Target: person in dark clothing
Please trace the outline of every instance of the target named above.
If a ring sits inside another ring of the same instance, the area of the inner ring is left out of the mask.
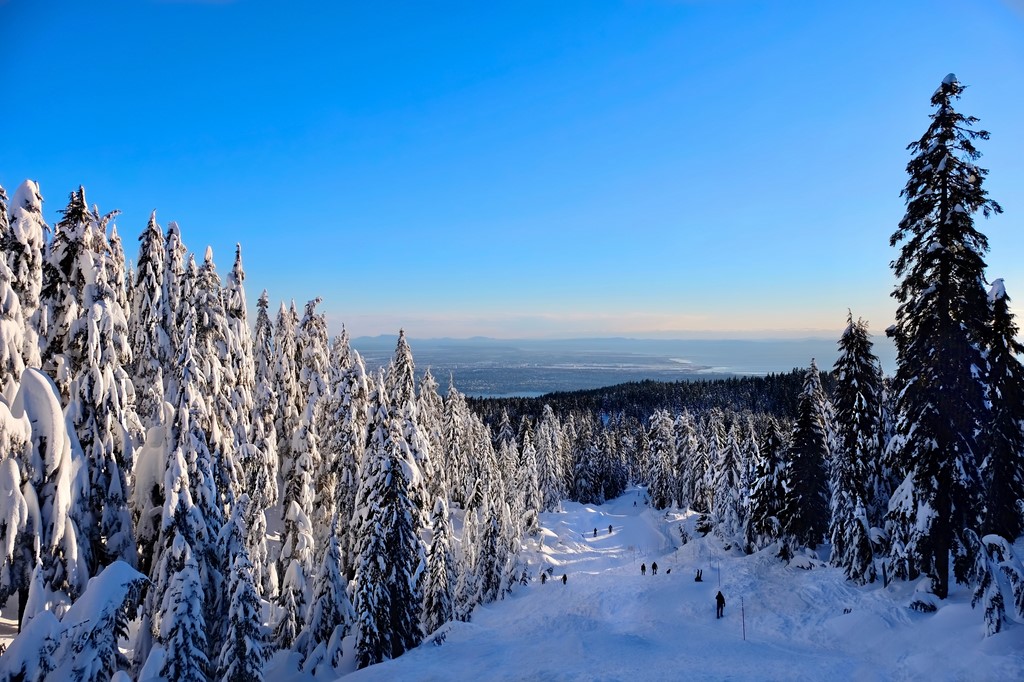
[[[567,574],[563,574],[562,579],[562,584],[565,585],[567,584]]]
[[[725,599],[721,591],[718,591],[716,598],[716,603],[717,607],[716,612],[716,618],[722,618],[724,614]]]
[[[652,564],[652,575],[656,575],[657,573],[657,564],[658,563],[654,562]]]
[[[543,572],[541,574],[541,581],[542,585],[546,583],[547,579],[547,574]]]
[[[641,564],[641,574],[644,575],[646,574],[646,564]]]
[[[597,536],[597,530],[596,526],[593,530],[593,537],[596,538]]]
[[[608,531],[610,535],[613,531],[613,526],[610,524],[608,528]]]
[[[695,578],[695,582],[702,582],[702,571],[701,569],[697,569]]]

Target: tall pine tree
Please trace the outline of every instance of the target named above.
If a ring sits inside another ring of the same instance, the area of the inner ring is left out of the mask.
[[[897,347],[898,367],[895,379],[898,419],[893,440],[894,457],[908,473],[889,505],[890,536],[899,542],[902,567],[895,573],[911,578],[922,572],[931,578],[933,593],[940,598],[947,597],[951,557],[957,548],[970,548],[962,533],[978,526],[983,491],[979,472],[980,456],[978,438],[986,419],[983,347],[990,310],[983,284],[987,238],[974,227],[974,215],[979,211],[985,216],[1002,211],[982,187],[987,172],[974,164],[980,155],[973,142],[990,137],[986,131],[972,129],[978,119],[958,113],[953,106],[965,87],[950,73],[931,97],[931,123],[921,138],[907,146],[914,156],[906,167],[910,177],[901,195],[906,199],[907,211],[890,240],[890,246],[900,245],[900,256],[891,264],[899,283],[893,293],[899,304],[892,333]],[[957,562],[956,578],[966,580],[970,558]]]

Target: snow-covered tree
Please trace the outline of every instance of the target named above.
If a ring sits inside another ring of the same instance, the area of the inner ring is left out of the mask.
[[[714,469],[713,487],[714,491],[714,504],[713,513],[717,520],[715,532],[729,543],[740,535],[745,521],[745,502],[748,496],[745,472],[746,465],[736,422],[734,421],[727,434]]]
[[[183,290],[188,284],[185,278],[187,249],[182,241],[180,230],[176,222],[170,221],[167,226],[164,248],[164,260],[161,299],[161,313],[163,320],[163,327],[169,336],[169,343],[160,350],[160,362],[166,383],[165,393],[172,402],[176,401],[173,388],[174,364],[178,357],[183,329],[183,316],[185,308],[182,302],[185,298]]]
[[[133,525],[128,505],[128,477],[134,462],[134,446],[130,434],[138,431],[133,386],[125,368],[132,361],[125,315],[106,279],[106,270],[101,266],[88,273],[82,316],[72,325],[69,343],[69,357],[76,358],[72,366],[78,368],[69,389],[70,399],[66,414],[77,434],[84,455],[87,480],[86,498],[77,510],[76,522],[84,534],[88,549],[87,560],[92,574],[115,560],[123,560],[134,566],[137,560]]]
[[[869,510],[869,519],[873,526],[880,526],[888,503],[889,490],[882,469],[883,426],[882,421],[883,388],[881,367],[873,351],[867,324],[862,320],[853,321],[852,312],[847,318],[847,326],[839,342],[840,354],[834,366],[835,388],[833,403],[837,426],[836,448],[832,454],[831,483],[833,498],[833,521],[851,515],[858,497]]]
[[[987,347],[989,400],[991,405],[983,436],[986,456],[981,465],[986,504],[982,527],[986,533],[1014,540],[1024,532],[1024,369],[1019,358],[1024,357],[1024,345],[1016,339],[1019,331],[1009,307],[1009,300],[1002,278],[993,282],[989,295],[992,311],[990,331]]]
[[[156,221],[155,210],[151,215],[146,228],[139,238],[140,245],[136,268],[136,277],[132,292],[132,302],[129,331],[133,355],[131,372],[137,398],[137,412],[147,427],[162,415],[164,396],[162,361],[170,354],[170,340],[167,333],[163,311],[164,270],[166,258],[163,233]]]
[[[425,559],[416,524],[419,517],[418,511],[409,493],[410,460],[405,450],[405,438],[401,428],[401,421],[390,413],[388,401],[390,393],[378,379],[368,443],[357,501],[357,522],[360,527],[361,544],[356,575],[357,665],[363,667],[388,658],[395,658],[420,642],[421,576]]]
[[[298,377],[296,334],[299,321],[293,303],[291,309],[285,307],[282,302],[277,317],[273,336],[275,352],[274,381],[274,391],[277,397],[278,410],[275,419],[275,428],[278,439],[277,447],[280,465],[280,475],[283,480],[289,480],[294,459],[292,441],[297,430],[300,417],[300,409],[305,403],[301,398]]]
[[[980,462],[977,438],[986,420],[983,345],[990,310],[983,285],[987,238],[974,227],[974,214],[980,211],[986,216],[1002,211],[982,187],[987,171],[974,165],[979,155],[973,141],[988,138],[988,132],[971,129],[977,120],[953,109],[965,87],[950,73],[931,97],[931,123],[922,137],[908,146],[914,156],[906,167],[910,177],[902,193],[906,200],[907,210],[889,244],[902,247],[892,267],[899,282],[893,294],[899,303],[893,332],[898,358],[895,388],[899,418],[892,443],[896,459],[908,473],[899,495],[891,501],[888,519],[891,537],[902,537],[910,579],[922,572],[930,577],[934,594],[942,600],[948,593],[950,561],[955,546],[967,547],[960,537],[966,529],[977,527],[983,491],[978,469]],[[968,561],[955,571],[957,579],[965,579]]]
[[[453,619],[454,615],[455,572],[456,566],[451,544],[452,540],[452,532],[448,508],[444,498],[438,497],[435,502],[430,521],[431,539],[427,554],[427,572],[424,584],[423,631],[428,635],[434,632],[445,623]]]
[[[748,514],[745,537],[748,549],[753,550],[762,549],[781,537],[783,530],[781,513],[786,494],[785,483],[785,464],[788,447],[781,429],[775,417],[769,417],[764,433],[764,438],[754,459],[751,490],[748,502]]]
[[[26,366],[39,368],[41,363],[38,328],[38,316],[43,278],[43,256],[45,248],[45,235],[50,231],[42,216],[42,198],[38,183],[26,179],[16,190],[7,208],[9,215],[9,224],[6,230],[7,237],[3,246],[12,275],[11,285],[18,297],[26,325],[23,352]]]
[[[264,667],[272,652],[261,624],[261,605],[253,575],[253,567],[243,547],[231,564],[228,583],[228,601],[230,605],[226,634],[218,658],[217,679],[221,682],[262,682]]]
[[[31,605],[52,610],[59,617],[84,589],[88,573],[79,543],[79,534],[74,521],[69,514],[72,502],[72,479],[73,473],[72,442],[61,410],[59,393],[51,379],[36,369],[28,369],[22,376],[19,391],[10,409],[15,419],[26,418],[31,425],[30,448],[22,450],[23,459],[17,458],[19,434],[11,444],[10,432],[2,438],[7,456],[17,461],[31,521],[23,528],[19,542],[23,564],[14,570],[23,577],[40,561],[36,594],[28,595],[30,604],[23,604],[26,619],[35,615]],[[9,502],[17,502],[19,496],[13,492],[1,498]],[[0,571],[0,592],[8,574]]]
[[[785,478],[786,493],[780,515],[785,533],[799,545],[814,548],[823,541],[828,530],[829,510],[827,463],[830,457],[826,424],[826,407],[817,366],[813,360],[805,374],[803,387],[798,397],[797,412],[786,463]]]
[[[88,243],[93,217],[86,202],[84,188],[80,187],[76,192],[71,193],[68,205],[62,212],[62,219],[55,224],[53,239],[49,243],[44,257],[38,328],[40,336],[42,368],[53,378],[66,399],[72,377],[77,368],[73,367],[69,355],[69,339],[72,327],[80,316],[88,274],[94,270],[93,256]]]
[[[163,600],[159,642],[165,655],[160,673],[163,678],[177,682],[207,682],[209,670],[209,658],[207,654],[206,625],[203,606],[204,594],[199,567],[188,544],[178,535],[169,551],[174,555],[174,563],[180,567],[175,570]]]
[[[277,436],[275,422],[277,407],[277,395],[274,389],[274,364],[273,332],[268,313],[269,297],[264,289],[258,301],[253,350],[255,389],[252,411],[250,439],[253,447],[243,452],[239,462],[246,489],[251,497],[249,525],[248,551],[257,588],[262,595],[269,596],[276,591],[276,572],[272,574],[266,542],[266,513],[278,500],[277,477],[278,473]]]
[[[304,670],[315,673],[320,669],[337,669],[343,655],[342,642],[355,619],[355,613],[346,591],[347,583],[342,572],[340,551],[336,534],[332,532],[326,539],[326,546],[313,585],[313,595],[304,626],[296,641],[296,646],[302,655]]]
[[[536,443],[538,464],[538,481],[543,498],[543,511],[553,511],[564,497],[563,473],[561,464],[562,438],[562,430],[560,422],[550,405],[545,405],[537,429]]]
[[[652,506],[656,509],[664,509],[672,504],[674,496],[675,474],[673,467],[676,457],[672,416],[665,410],[659,410],[651,416],[648,440],[648,460],[650,471],[649,493]]]

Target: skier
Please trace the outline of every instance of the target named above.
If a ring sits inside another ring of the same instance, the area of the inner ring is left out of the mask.
[[[609,535],[610,534],[611,534],[613,530],[613,526],[610,524],[608,528]]]
[[[654,562],[652,564],[652,575],[656,575],[657,573],[657,564],[658,563]]]
[[[567,583],[567,574],[563,574],[562,578],[561,580],[563,585],[566,585]]]
[[[716,618],[720,618],[724,617],[724,613],[725,599],[721,591],[718,591],[716,598],[716,603],[717,607],[716,612]]]
[[[646,564],[642,563],[641,568],[641,572],[642,576],[646,574]]]

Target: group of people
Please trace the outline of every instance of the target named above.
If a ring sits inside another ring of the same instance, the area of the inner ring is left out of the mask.
[[[656,562],[652,562],[651,568],[652,570],[652,575],[657,575],[658,566]],[[641,567],[641,574],[646,576],[646,564],[642,562]]]

